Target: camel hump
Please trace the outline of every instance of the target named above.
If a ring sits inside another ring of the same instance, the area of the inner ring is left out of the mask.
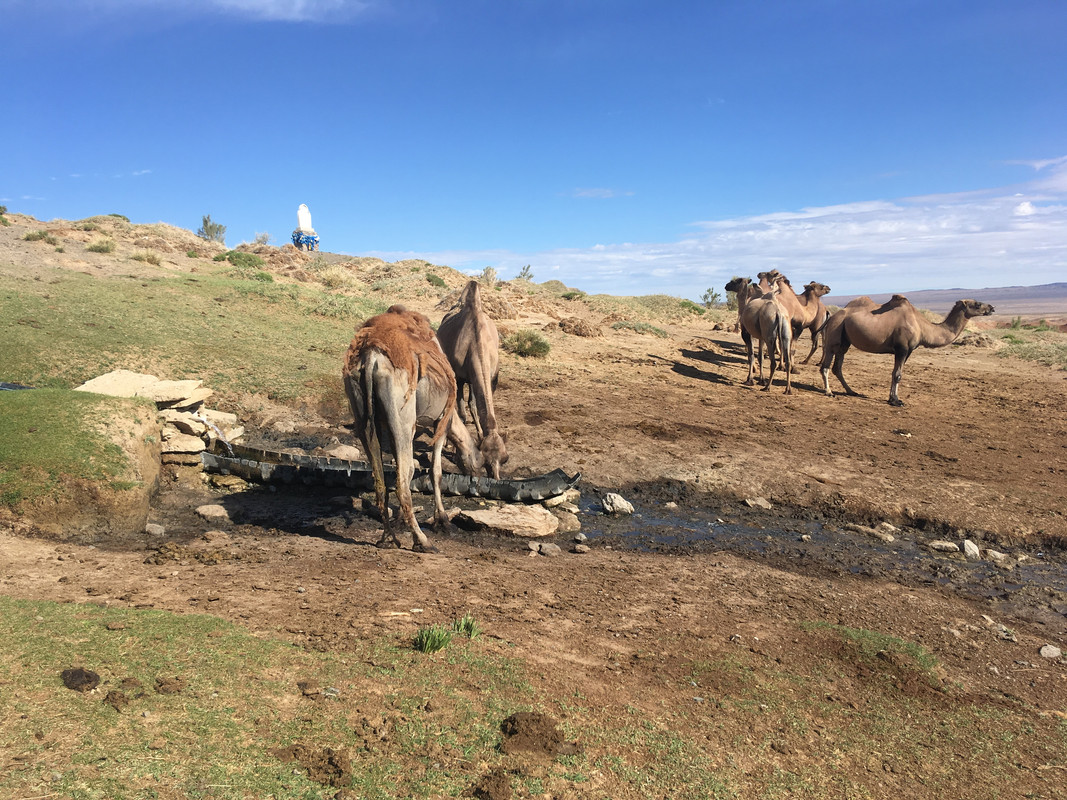
[[[884,305],[885,308],[895,308],[903,306],[910,306],[911,304],[905,295],[895,294]]]
[[[846,304],[845,308],[870,307],[875,307],[877,304],[868,296],[861,296],[853,299]]]
[[[443,388],[447,388],[450,381],[454,384],[451,368],[439,346],[427,316],[395,304],[384,313],[371,318],[357,331],[350,347],[346,363],[354,363],[358,353],[371,349],[379,351],[387,357],[394,367],[406,373],[413,388],[419,378],[427,377]]]

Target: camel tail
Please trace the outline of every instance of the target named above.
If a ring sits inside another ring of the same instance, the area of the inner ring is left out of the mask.
[[[381,443],[378,438],[378,428],[375,417],[376,415],[374,377],[377,370],[377,359],[370,362],[372,363],[362,362],[360,370],[361,388],[363,393],[365,418],[363,422],[365,439],[369,446],[381,453]]]

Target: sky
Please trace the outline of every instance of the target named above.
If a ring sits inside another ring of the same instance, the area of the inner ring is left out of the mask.
[[[529,265],[534,279],[612,295],[666,294],[698,300],[733,277],[778,268],[798,287],[811,280],[827,283],[836,295],[1039,284],[1067,280],[1067,3],[1057,0],[310,0],[0,0],[0,204],[43,221],[120,213],[139,223],[164,222],[197,231],[206,215],[226,226],[229,247],[265,234],[278,246],[290,240],[300,203],[308,204],[323,250],[392,261],[417,257],[476,275],[489,265],[505,280]]]

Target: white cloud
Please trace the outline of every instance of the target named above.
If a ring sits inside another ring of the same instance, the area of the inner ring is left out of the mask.
[[[836,294],[876,293],[934,288],[977,288],[1062,281],[1067,273],[1067,161],[1067,157],[1032,163],[1039,174],[1029,183],[986,190],[826,206],[693,223],[694,234],[675,242],[598,244],[588,249],[560,249],[538,253],[496,251],[405,254],[459,267],[493,264],[504,277],[531,263],[535,276],[557,265],[556,277],[568,285],[594,293],[629,294],[663,293],[696,299],[709,287],[720,289],[733,274],[750,275],[774,267],[786,273],[797,284],[817,279],[830,285]],[[377,254],[393,260],[393,254]]]
[[[633,196],[633,192],[616,190],[608,188],[577,188],[573,190],[572,195],[577,198],[606,199]]]

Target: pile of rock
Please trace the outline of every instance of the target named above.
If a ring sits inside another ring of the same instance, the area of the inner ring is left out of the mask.
[[[164,463],[199,464],[201,452],[209,447],[220,437],[229,442],[237,441],[244,435],[244,428],[239,425],[236,415],[208,408],[203,404],[213,393],[212,389],[204,387],[202,380],[163,380],[155,376],[124,370],[117,370],[93,379],[75,389],[118,397],[142,397],[154,401],[159,411],[162,428],[162,459]]]

